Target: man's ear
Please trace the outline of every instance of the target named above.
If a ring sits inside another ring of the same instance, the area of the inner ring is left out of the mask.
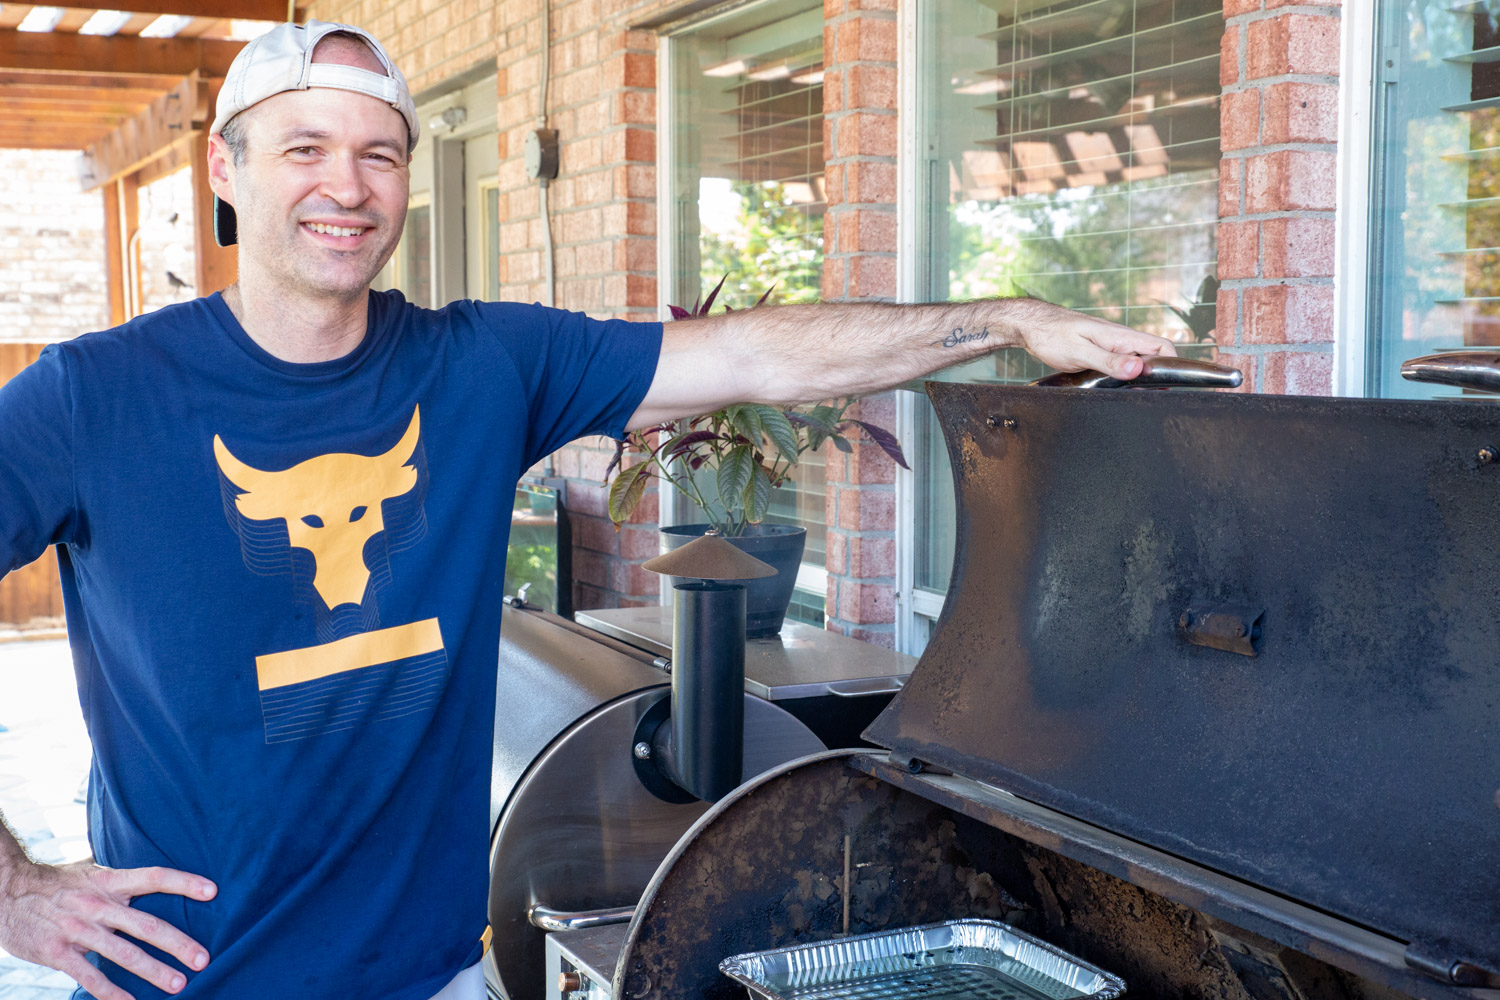
[[[209,137],[209,146],[207,160],[209,182],[212,190],[220,199],[232,206],[235,201],[233,187],[234,166],[231,152],[220,134],[215,133]]]

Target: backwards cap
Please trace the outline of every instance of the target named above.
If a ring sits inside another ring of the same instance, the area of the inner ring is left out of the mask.
[[[221,89],[210,134],[220,134],[232,118],[261,101],[284,92],[321,87],[352,91],[383,101],[402,114],[408,129],[408,153],[415,149],[420,133],[415,106],[405,79],[378,41],[363,29],[343,24],[310,20],[303,25],[283,23],[248,43],[233,60]],[[313,54],[319,42],[327,35],[336,33],[350,35],[364,41],[384,69],[382,74],[356,67],[332,63],[313,63]],[[234,208],[215,197],[215,238],[220,247],[235,244],[237,237]]]

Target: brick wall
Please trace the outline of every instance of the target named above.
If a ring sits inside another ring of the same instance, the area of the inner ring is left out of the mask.
[[[417,93],[495,57],[506,34],[499,29],[507,23],[503,16],[512,5],[485,0],[317,0],[307,6],[309,18],[352,24],[369,30],[381,41],[406,76],[412,92]]]
[[[0,176],[4,177],[5,198],[0,199],[0,340],[42,342],[60,341],[106,326],[108,320],[103,225],[103,200],[98,193],[82,193],[77,180],[78,153],[56,151],[0,150]]]
[[[822,291],[824,301],[894,300],[897,292],[896,159],[898,150],[897,71],[898,39],[895,0],[825,0],[824,141],[828,206]],[[889,647],[894,644],[895,600],[895,465],[879,447],[868,441],[856,443],[852,454],[827,450],[828,583],[826,601],[829,628]],[[860,402],[860,417],[879,426],[894,428],[896,407],[891,393]]]
[[[654,318],[656,314],[655,117],[656,35],[628,30],[628,25],[667,4],[632,4],[609,0],[551,0],[549,126],[560,133],[560,176],[548,189],[557,305],[599,317]],[[427,0],[399,4],[386,0],[317,0],[310,16],[362,25],[382,39],[416,92],[491,60],[497,71],[501,298],[537,302],[544,298],[542,248],[544,244],[538,185],[524,174],[526,135],[537,127],[543,44],[543,8],[538,0]],[[596,438],[567,447],[553,457],[553,472],[568,479],[568,498],[575,517],[575,606],[585,608],[657,603],[658,580],[638,565],[656,553],[657,497],[651,492],[637,511],[636,523],[617,534],[607,516],[603,471],[615,449],[611,441]]]
[[[1223,155],[1220,190],[1218,340],[1222,362],[1240,366],[1248,374],[1244,391],[1331,395],[1334,323],[1335,188],[1341,14],[1339,0],[1226,0],[1221,67],[1221,126]]]
[[[548,126],[559,134],[559,176],[548,187],[556,305],[592,315],[647,320],[656,318],[656,35],[628,30],[627,24],[655,7],[597,0],[552,0]],[[539,185],[524,173],[526,136],[538,125],[542,27],[541,6],[508,3],[506,40],[499,53],[500,101],[501,296],[509,300],[536,301],[544,299],[542,214]],[[615,451],[612,440],[597,438],[576,442],[554,456],[555,472],[567,479],[569,503],[575,519],[575,606],[581,609],[656,604],[659,600],[659,578],[639,566],[658,552],[658,494],[650,490],[630,523],[617,532],[608,517],[604,472]]]
[[[548,124],[560,134],[560,176],[549,188],[557,305],[602,316],[648,319],[656,316],[656,35],[627,27],[667,6],[665,2],[632,3],[627,0],[552,0]],[[897,30],[895,0],[825,0],[825,138],[828,196],[823,296],[826,300],[893,299],[896,291]],[[317,0],[311,16],[362,24],[383,39],[417,91],[488,58],[495,58],[499,92],[500,279],[502,299],[542,300],[542,221],[538,185],[524,176],[526,134],[537,126],[544,23],[539,0],[495,0],[482,10],[470,0],[425,0],[393,7],[389,0]],[[829,580],[827,604],[831,627],[890,645],[894,637],[894,466],[874,444],[859,444],[851,456],[829,450]],[[568,479],[569,504],[575,515],[575,604],[582,608],[656,603],[659,581],[638,566],[657,551],[658,496],[648,494],[633,522],[617,533],[607,517],[603,471],[613,453],[613,443],[598,438],[565,448],[553,458],[553,472]],[[895,422],[892,399],[864,402],[865,416],[887,426]]]
[[[313,15],[365,24],[386,39],[418,91],[491,58],[498,74],[502,296],[524,301],[543,298],[541,247],[544,233],[538,186],[524,176],[525,135],[536,127],[543,46],[549,44],[553,71],[546,113],[561,139],[561,175],[549,188],[557,305],[601,316],[651,318],[656,308],[656,35],[627,27],[666,5],[625,0],[553,0],[550,38],[545,40],[540,0],[421,0],[400,6],[385,0],[318,0]],[[1334,177],[1340,14],[1338,0],[1225,0],[1218,342],[1224,359],[1247,369],[1249,391],[1331,392]],[[896,292],[897,0],[825,0],[825,139],[828,199],[823,296],[828,301],[893,298]],[[878,642],[894,639],[895,469],[875,445],[862,444],[851,455],[829,454],[829,626]],[[657,582],[638,568],[654,551],[658,497],[647,497],[635,522],[617,534],[606,518],[603,473],[613,445],[599,439],[571,446],[553,458],[554,472],[568,479],[571,505],[579,518],[575,562],[578,607],[654,602]],[[864,402],[865,417],[889,425],[895,409],[889,398]]]

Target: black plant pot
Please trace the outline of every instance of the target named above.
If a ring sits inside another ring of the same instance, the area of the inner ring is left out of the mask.
[[[806,529],[799,526],[775,524],[748,525],[742,535],[725,538],[741,550],[767,563],[778,571],[775,576],[745,581],[747,612],[746,638],[770,637],[779,634],[794,589],[806,541]],[[712,526],[705,524],[662,527],[663,551],[670,551],[704,534]]]

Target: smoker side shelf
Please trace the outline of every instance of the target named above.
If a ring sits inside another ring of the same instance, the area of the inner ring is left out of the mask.
[[[1500,990],[1484,990],[1442,985],[1406,966],[1404,943],[1150,847],[988,785],[959,776],[918,773],[874,755],[856,755],[849,760],[850,767],[968,817],[1279,944],[1311,953],[1323,961],[1415,996],[1500,1000]]]

